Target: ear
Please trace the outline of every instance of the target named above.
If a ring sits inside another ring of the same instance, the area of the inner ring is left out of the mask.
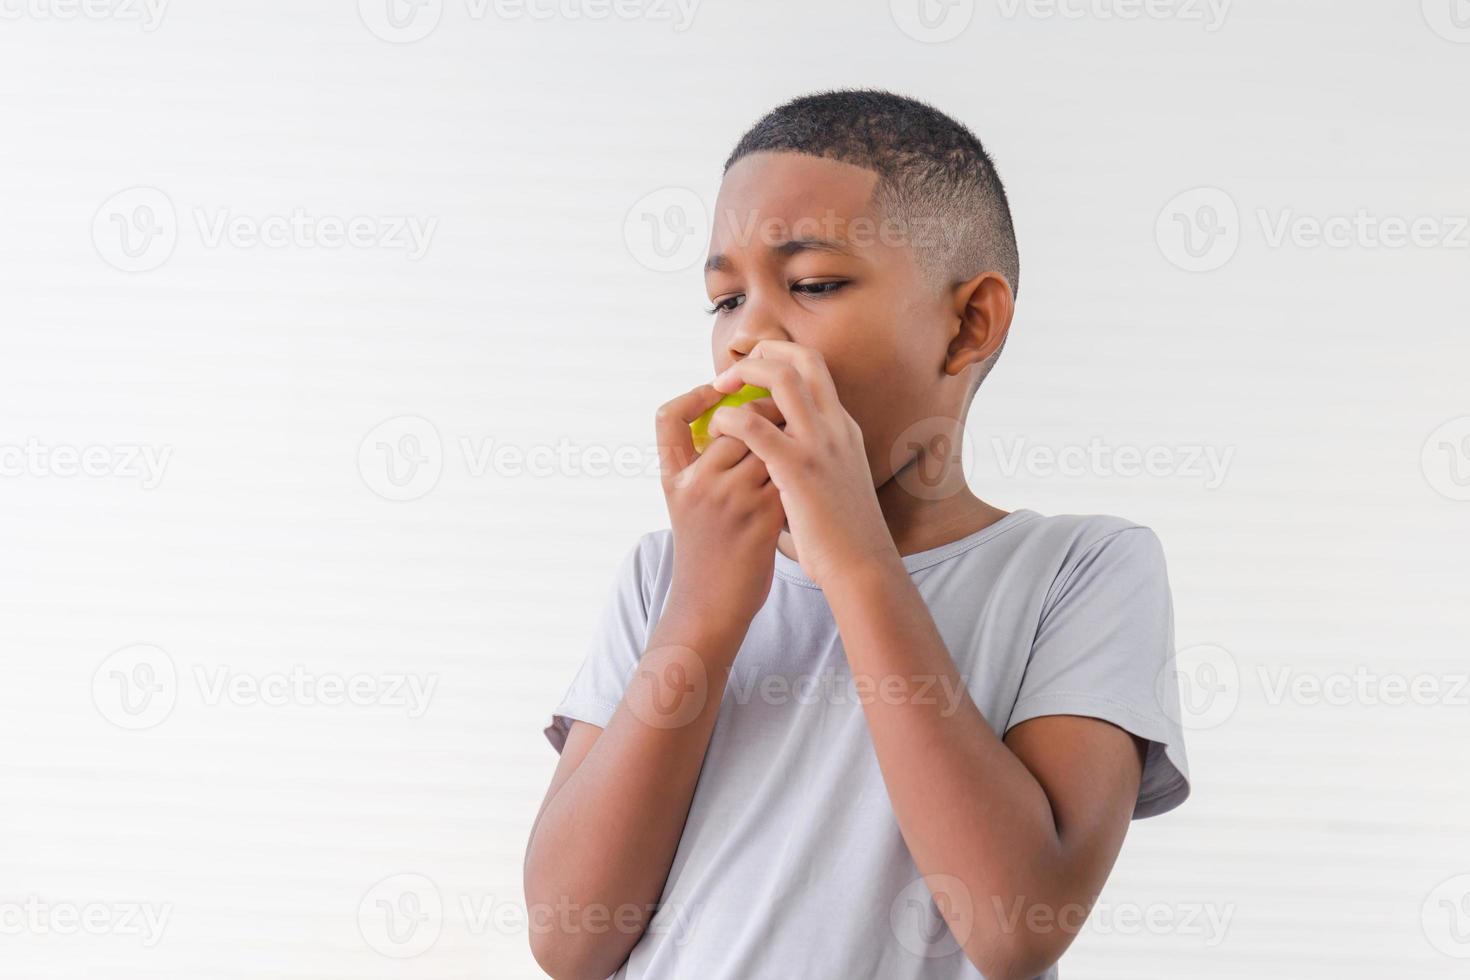
[[[1006,337],[1014,314],[1015,302],[1009,283],[998,272],[985,272],[953,288],[954,333],[947,350],[945,369],[948,374],[957,375],[971,365],[983,362],[998,350]]]

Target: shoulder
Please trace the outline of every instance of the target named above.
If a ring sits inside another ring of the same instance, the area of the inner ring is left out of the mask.
[[[662,528],[643,532],[623,552],[619,573],[625,583],[636,586],[646,606],[650,603],[672,576],[673,556],[673,537],[671,528]]]
[[[1053,553],[1063,567],[1072,565],[1089,555],[1104,550],[1114,553],[1143,553],[1161,551],[1161,543],[1153,528],[1124,517],[1106,514],[1061,514],[1057,515],[1038,515],[1025,525],[1027,539]]]
[[[656,568],[663,563],[671,563],[673,551],[673,535],[672,528],[665,527],[644,532],[635,541],[630,549],[635,555],[642,566],[649,568]]]
[[[1109,514],[1062,514],[1037,517],[1026,524],[1027,544],[1050,574],[1049,603],[1077,580],[1104,575],[1115,578],[1165,580],[1166,574],[1162,542],[1152,528],[1128,518]]]

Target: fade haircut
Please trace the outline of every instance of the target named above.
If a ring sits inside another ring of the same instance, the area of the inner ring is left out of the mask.
[[[743,135],[723,166],[725,172],[745,156],[760,152],[794,152],[858,166],[878,174],[872,201],[885,219],[912,233],[910,241],[922,268],[931,280],[945,286],[963,282],[987,270],[1001,273],[1016,296],[1019,291],[1019,254],[1006,192],[992,160],[976,136],[964,125],[924,102],[883,90],[849,89],[815,93],[791,100],[768,113]],[[982,381],[1000,354],[999,348],[983,365],[979,374]]]

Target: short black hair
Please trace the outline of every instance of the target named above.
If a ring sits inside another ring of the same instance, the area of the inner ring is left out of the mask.
[[[723,166],[725,172],[745,156],[759,152],[787,151],[839,161],[874,171],[879,179],[873,195],[887,216],[921,232],[915,236],[916,249],[932,269],[960,283],[984,271],[1000,271],[1016,295],[1019,288],[1019,256],[1008,197],[992,160],[973,132],[948,115],[916,99],[877,89],[850,89],[821,92],[796,98],[769,112],[744,134]]]

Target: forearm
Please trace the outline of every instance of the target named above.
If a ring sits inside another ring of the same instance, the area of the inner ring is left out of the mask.
[[[1063,843],[1047,796],[1041,784],[999,738],[969,696],[927,608],[897,556],[855,566],[824,588],[841,634],[854,679],[865,686],[864,711],[881,770],[902,835],[919,870],[926,875],[950,875],[963,882],[973,904],[969,937],[958,937],[968,950],[981,950],[998,974],[1014,965],[1005,960],[1046,954],[1050,943],[1030,944],[1016,934],[1013,912],[1017,899],[1054,908],[1071,894]]]
[[[527,903],[555,928],[577,934],[558,937],[569,947],[595,945],[598,955],[589,975],[607,976],[620,964],[641,935],[661,893],[679,841],[718,712],[729,669],[749,623],[746,618],[718,615],[672,595],[620,705],[581,763],[547,803],[533,831],[526,862]],[[578,923],[585,917],[613,925],[595,936]]]

